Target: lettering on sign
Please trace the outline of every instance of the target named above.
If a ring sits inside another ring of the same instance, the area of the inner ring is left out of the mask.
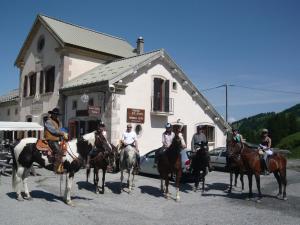
[[[100,107],[93,106],[89,106],[88,109],[89,116],[99,116],[101,112],[101,111]]]
[[[145,115],[145,110],[143,109],[137,109],[127,108],[127,122],[130,123],[144,123]]]

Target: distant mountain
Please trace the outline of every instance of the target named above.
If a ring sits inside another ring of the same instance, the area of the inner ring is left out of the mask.
[[[272,145],[276,146],[283,138],[295,133],[300,130],[300,103],[294,106],[283,111],[279,113],[272,112],[268,113],[263,113],[250,117],[239,120],[232,123],[232,127],[240,129],[238,130],[248,142],[256,143],[260,143],[260,136],[262,128],[266,128],[269,130],[272,141]]]

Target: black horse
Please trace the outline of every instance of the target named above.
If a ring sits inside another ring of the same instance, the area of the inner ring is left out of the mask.
[[[194,179],[195,184],[194,189],[195,193],[196,192],[199,186],[200,180],[202,181],[202,194],[204,193],[205,189],[205,177],[207,174],[207,170],[209,161],[208,148],[208,143],[206,142],[200,142],[202,143],[197,143],[195,144],[195,148],[196,152],[192,153],[192,161],[191,166],[192,172]]]

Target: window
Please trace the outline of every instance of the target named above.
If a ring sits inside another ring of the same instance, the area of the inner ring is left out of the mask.
[[[172,82],[172,90],[175,91],[177,90],[177,83],[176,82]]]
[[[139,123],[138,126],[137,124],[135,128],[135,132],[138,136],[139,135],[142,133],[142,127]]]
[[[77,101],[75,100],[73,100],[72,105],[72,109],[75,110],[77,109]]]
[[[206,137],[208,142],[215,142],[215,136],[214,132],[215,130],[214,126],[207,125],[203,125],[204,133]]]
[[[152,151],[154,152],[149,152],[151,153],[147,154],[147,158],[155,158],[155,151]]]
[[[166,112],[170,112],[170,107],[169,88],[169,80],[165,80],[160,78],[154,78],[153,95],[153,111]]]
[[[88,102],[89,107],[90,106],[94,106],[94,99],[92,98],[90,98]]]
[[[10,116],[10,109],[8,109],[7,112],[7,116]]]
[[[36,92],[36,73],[33,74],[29,76],[30,88],[29,96],[34,96]]]
[[[15,111],[15,115],[19,114],[18,113],[18,108],[16,108]]]
[[[28,80],[28,76],[26,76],[24,77],[23,90],[23,97],[26,97],[27,95],[27,91],[28,87],[27,84]]]
[[[42,71],[40,71],[40,77],[39,92],[40,94],[44,93],[44,72]]]
[[[37,44],[37,48],[38,52],[42,51],[42,50],[44,47],[45,43],[45,39],[43,35],[41,35],[38,40]]]
[[[46,71],[45,76],[45,91],[46,93],[51,92],[55,91],[54,90],[55,74],[55,68],[54,66],[52,67]]]

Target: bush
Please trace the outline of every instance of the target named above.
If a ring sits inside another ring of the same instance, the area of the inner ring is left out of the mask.
[[[300,132],[297,132],[282,139],[278,145],[276,147],[283,149],[287,149],[291,151],[291,155],[290,153],[289,157],[294,158],[300,158]]]

